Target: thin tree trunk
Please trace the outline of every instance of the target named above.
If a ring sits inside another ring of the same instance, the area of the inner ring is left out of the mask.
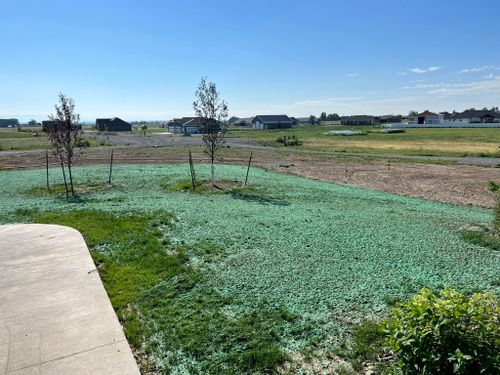
[[[69,194],[67,183],[66,176],[66,175],[65,171],[63,158],[61,156],[60,160],[63,176],[65,188],[66,194],[67,199]]]
[[[71,163],[71,158],[68,158],[68,167],[70,183],[71,191],[72,196],[76,196],[75,195],[74,189],[72,176]]]
[[[212,154],[211,161],[211,183],[212,187],[215,187],[215,170],[214,161],[214,157]]]

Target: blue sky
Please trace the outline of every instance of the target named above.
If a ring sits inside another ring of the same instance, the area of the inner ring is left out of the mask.
[[[500,105],[500,21],[500,2],[496,0],[464,1],[460,0],[298,1],[147,0],[53,1],[0,0],[0,117],[13,116],[25,120],[30,118],[43,119],[50,113],[60,91],[74,98],[83,119],[116,116],[129,120],[152,119],[168,119],[175,116],[191,115],[195,89],[202,75],[214,81],[229,104],[230,115],[243,116],[268,113],[304,116],[323,112],[345,114],[373,114],[406,113],[411,109],[436,111]]]

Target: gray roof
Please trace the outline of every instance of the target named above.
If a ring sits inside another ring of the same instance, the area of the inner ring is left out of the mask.
[[[342,115],[341,120],[355,120],[359,121],[366,120],[373,120],[374,118],[373,116],[367,115],[353,115],[351,116],[343,116]]]
[[[309,123],[311,121],[310,117],[297,117],[296,120],[301,123]],[[319,119],[315,118],[314,118],[315,121]]]
[[[500,113],[490,110],[466,110],[461,113],[455,114],[450,117],[453,119],[465,119],[469,118],[478,117],[490,116],[494,118],[500,118]]]
[[[112,117],[114,118],[100,118],[96,119],[96,124],[101,124],[118,123],[128,123],[121,119],[117,117]]]
[[[418,114],[417,116],[420,117],[437,116],[441,116],[439,114],[431,112],[428,110],[427,110],[423,112]]]
[[[203,126],[203,124],[200,117],[183,117],[181,118],[175,118],[171,120],[166,123],[167,126],[183,126],[198,127]]]
[[[253,119],[259,119],[264,123],[285,123],[290,122],[291,124],[292,120],[286,115],[258,115]]]
[[[392,115],[384,115],[378,116],[379,119],[383,119],[383,120],[387,119],[398,118],[402,118],[402,115],[394,115],[390,114]]]

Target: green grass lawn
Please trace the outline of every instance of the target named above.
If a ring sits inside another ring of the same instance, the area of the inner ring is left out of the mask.
[[[27,222],[56,223],[74,227],[83,233],[115,310],[123,324],[128,340],[140,358],[144,371],[153,370],[166,374],[224,374],[269,373],[285,365],[297,374],[306,364],[306,358],[328,359],[340,342],[348,337],[354,325],[362,319],[384,317],[389,303],[407,297],[424,286],[434,289],[450,286],[462,291],[485,290],[500,291],[500,264],[498,251],[465,241],[462,228],[492,222],[492,211],[409,198],[350,186],[325,183],[252,169],[249,188],[213,194],[189,192],[183,182],[189,177],[189,166],[116,165],[114,172],[114,188],[101,188],[107,179],[107,166],[74,168],[75,179],[80,185],[99,186],[99,189],[81,189],[87,193],[70,202],[59,196],[41,194],[46,178],[43,170],[0,172],[0,222]],[[219,165],[216,169],[219,179],[243,181],[246,170],[240,167]],[[198,179],[209,178],[209,167],[200,165],[196,167]],[[60,170],[50,170],[52,182],[61,184]]]
[[[249,137],[270,145],[275,145],[278,137],[286,135],[294,135],[304,142],[303,149],[331,152],[354,152],[387,153],[410,155],[457,156],[500,156],[500,130],[495,128],[473,129],[451,129],[447,128],[441,129],[405,129],[404,133],[385,134],[380,132],[380,126],[303,126],[285,130],[260,131],[244,130],[233,130],[229,133],[228,137]],[[331,130],[359,130],[367,133],[365,135],[351,136],[340,136],[324,135]]]

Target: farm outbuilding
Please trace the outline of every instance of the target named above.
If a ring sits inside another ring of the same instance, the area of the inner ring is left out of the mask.
[[[96,127],[97,131],[131,131],[133,126],[129,123],[117,117],[112,118],[104,118],[96,119]]]

